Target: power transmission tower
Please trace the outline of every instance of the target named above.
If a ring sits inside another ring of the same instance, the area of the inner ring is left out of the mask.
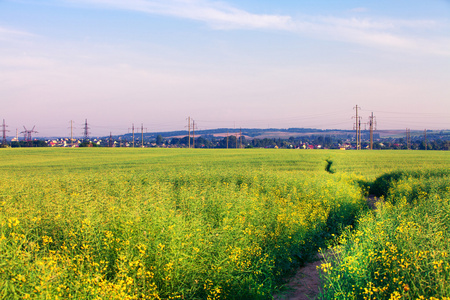
[[[135,147],[135,143],[134,128],[134,123],[132,123],[132,129],[131,127],[132,131],[132,146],[133,148]],[[130,128],[129,129],[130,131]]]
[[[2,145],[6,145],[7,143],[6,136],[6,132],[8,132],[10,131],[5,128],[9,127],[5,124],[5,120],[3,119],[2,131],[3,135],[2,141]]]
[[[410,129],[407,128],[406,131],[406,137],[407,149],[410,150],[411,148],[411,138]]]
[[[112,132],[110,132],[109,143],[109,147],[113,147]]]
[[[353,108],[356,109],[355,127],[356,133],[356,149],[359,150],[361,149],[361,118],[362,117],[358,116],[358,110],[361,109],[361,108],[356,105],[357,106]]]
[[[27,130],[25,126],[23,126],[25,130],[22,132],[20,132],[24,134],[24,140],[31,148],[32,144],[32,133],[38,133],[38,132],[34,130],[35,126],[30,130]]]
[[[374,116],[373,115],[373,111],[371,115],[369,118],[370,135],[370,150],[373,150],[373,133],[376,126],[376,121]]]
[[[83,130],[83,136],[85,141],[88,141],[89,140],[89,136],[90,132],[89,131],[90,127],[88,125],[87,119],[85,119],[85,122]]]
[[[73,124],[73,120],[71,120],[70,123],[70,146],[73,147],[73,140],[74,142],[73,135],[73,128],[74,130]]]

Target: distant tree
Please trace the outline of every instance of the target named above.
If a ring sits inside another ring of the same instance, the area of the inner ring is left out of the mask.
[[[332,142],[332,137],[328,135],[326,137],[325,135],[324,143],[324,147],[331,148],[332,144],[333,140]]]
[[[48,144],[43,140],[34,140],[30,143],[23,141],[15,141],[11,142],[11,146],[12,148],[23,147],[48,147]]]
[[[195,140],[195,147],[198,148],[210,148],[210,147],[212,143],[211,141],[201,136]]]
[[[178,138],[172,138],[170,141],[170,145],[179,145],[180,143],[180,139]]]
[[[190,138],[187,136],[184,137],[179,140],[180,145],[181,144],[185,144],[183,145],[187,146],[189,145],[189,141],[190,140],[190,145],[192,146],[193,144],[193,139],[192,137],[189,139]]]
[[[380,142],[376,141],[373,143],[373,149],[381,149],[382,148]]]
[[[43,140],[33,140],[32,145],[32,147],[48,147],[48,144]]]
[[[237,139],[236,136],[232,135],[230,137],[229,135],[228,142],[228,147],[231,148],[236,148],[237,143]]]
[[[161,134],[158,134],[156,138],[156,144],[158,145],[162,145],[164,142],[164,140]]]
[[[78,147],[97,147],[99,146],[95,143],[93,143],[89,141],[84,141],[78,145],[80,146]]]

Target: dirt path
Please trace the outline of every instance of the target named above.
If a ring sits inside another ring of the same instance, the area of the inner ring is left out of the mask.
[[[317,260],[313,262],[307,264],[298,270],[296,274],[286,283],[286,291],[281,292],[273,296],[275,300],[313,300],[318,298],[319,292],[320,282],[319,277],[319,273],[317,269],[323,262],[323,256],[318,254],[317,256]],[[367,199],[367,203],[371,209],[376,209],[375,203],[380,200],[376,197],[371,195]]]
[[[308,300],[317,299],[319,292],[320,281],[319,280],[319,274],[317,268],[322,262],[322,255],[318,255],[316,261],[307,264],[298,270],[296,274],[287,282],[286,287],[286,291],[281,292],[273,297],[276,300]]]

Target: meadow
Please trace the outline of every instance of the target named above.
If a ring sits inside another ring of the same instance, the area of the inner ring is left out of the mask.
[[[341,236],[338,247],[345,247],[355,232],[362,232],[361,224],[376,224],[366,204],[365,196],[376,187],[388,200],[383,211],[403,205],[418,206],[417,195],[425,196],[406,187],[412,184],[408,179],[431,187],[426,198],[437,196],[444,207],[448,202],[445,172],[442,183],[433,185],[434,180],[422,181],[429,175],[396,176],[395,185],[404,189],[393,189],[391,181],[379,179],[398,170],[412,175],[419,170],[444,172],[450,168],[449,152],[417,151],[350,151],[258,149],[209,150],[203,149],[146,149],[102,148],[97,149],[2,149],[0,155],[0,297],[7,299],[269,299],[293,270],[314,257],[319,249],[336,242],[335,237]],[[330,293],[323,293],[324,298],[337,296],[341,291],[332,292],[343,273],[329,271],[325,272],[324,283]],[[388,299],[395,291],[387,289],[380,299]],[[347,272],[330,259],[330,267]],[[331,162],[329,172],[325,171],[327,161]],[[398,201],[393,199],[405,199],[405,192],[411,199]],[[365,297],[355,293],[355,300]]]

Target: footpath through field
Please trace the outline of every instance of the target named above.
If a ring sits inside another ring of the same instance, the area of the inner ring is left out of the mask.
[[[285,290],[273,296],[275,300],[312,300],[317,299],[320,289],[320,281],[318,267],[324,262],[323,259],[324,258],[323,254],[318,253],[315,261],[308,263],[302,267],[297,270],[295,275],[291,278],[287,280],[286,286]],[[367,196],[367,202],[368,206],[372,209],[376,208],[375,204],[379,199],[373,195]]]

